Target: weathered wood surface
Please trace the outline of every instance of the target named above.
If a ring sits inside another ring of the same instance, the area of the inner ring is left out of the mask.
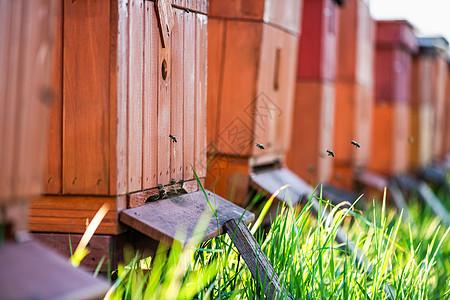
[[[230,238],[231,239],[250,270],[253,277],[261,288],[265,288],[264,293],[269,299],[273,299],[277,298],[284,299],[294,299],[282,286],[278,276],[270,262],[253,236],[247,227],[244,222],[235,219],[231,219],[224,224],[225,229]]]
[[[103,297],[109,288],[107,282],[98,278],[94,278],[89,274],[84,272],[80,269],[74,268],[63,258],[36,242],[31,241],[20,243],[8,243],[0,247],[0,254],[2,265],[0,272],[0,290],[2,293],[1,297],[6,299],[91,299]]]
[[[119,234],[122,230],[119,225],[118,218],[118,212],[126,208],[126,196],[110,197],[76,196],[54,196],[50,195],[35,197],[30,204],[30,209],[28,214],[29,230],[37,232],[56,232],[79,233],[84,233],[89,223],[92,219],[99,208],[105,203],[109,203],[110,209],[101,223],[96,232],[100,234]]]
[[[268,196],[273,194],[281,187],[289,183],[289,186],[278,193],[276,199],[289,205],[296,206],[303,199],[308,199],[312,196],[313,190],[308,184],[298,177],[288,169],[284,168],[280,168],[251,174],[251,185],[256,189],[263,192]]]
[[[210,207],[202,191],[196,192],[167,199],[163,199],[140,206],[122,211],[120,215],[120,221],[125,224],[154,239],[170,245],[175,240],[185,243],[191,238],[198,223],[205,220],[200,220],[205,211],[211,211]],[[224,233],[224,223],[232,219],[238,219],[243,215],[242,222],[247,223],[254,218],[253,214],[218,196],[207,190],[208,197],[218,216],[218,221],[212,212],[208,215],[212,218],[207,221],[208,225],[202,240],[207,240]]]

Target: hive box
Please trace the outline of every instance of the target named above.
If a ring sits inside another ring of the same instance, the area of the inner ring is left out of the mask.
[[[349,189],[353,188],[354,172],[362,170],[366,167],[370,153],[370,132],[372,117],[373,91],[375,27],[369,9],[368,1],[358,0],[356,1],[348,1],[341,11],[339,26],[336,83],[335,123],[334,130],[334,146],[335,156],[332,181],[337,186]],[[361,148],[356,148],[351,144],[352,140],[360,144]]]
[[[244,204],[250,182],[250,173],[258,166],[271,166],[283,164],[285,154],[289,147],[291,130],[293,95],[300,15],[302,1],[287,0],[281,1],[223,1],[213,0],[210,4],[208,29],[209,33],[208,48],[208,134],[208,170],[206,185],[220,195],[240,204]],[[266,149],[256,148],[256,143],[262,144]]]
[[[335,100],[335,80],[337,40],[339,13],[339,9],[334,1],[328,0],[319,1],[311,0],[304,0],[302,23],[302,33],[299,43],[294,112],[293,130],[291,136],[291,147],[287,156],[287,163],[289,168],[309,183],[314,185],[318,182],[328,181],[331,175],[333,159],[327,156],[325,148],[333,149],[334,104]]]
[[[376,64],[374,118],[374,124],[372,132],[372,147],[370,167],[371,171],[388,176],[407,171],[408,163],[409,146],[408,139],[411,143],[409,132],[409,114],[411,99],[411,84],[412,56],[417,50],[417,40],[414,35],[412,25],[404,20],[394,20],[392,21],[377,21]]]
[[[204,178],[206,171],[206,155],[201,153],[206,147],[206,89],[207,1],[191,1],[183,6],[174,0],[173,16],[166,11],[167,7],[160,7],[157,14],[154,2],[139,0],[91,1],[74,1],[68,0],[63,2],[57,26],[56,72],[52,84],[56,98],[51,107],[47,163],[44,195],[33,199],[29,216],[30,230],[41,232],[83,233],[88,223],[103,203],[108,203],[111,208],[97,230],[98,234],[105,234],[106,240],[124,231],[118,221],[119,212],[124,209],[144,204],[148,197],[158,193],[158,185],[164,186],[166,190],[186,188],[188,192],[198,189],[191,166],[195,168],[199,177]],[[103,237],[100,243],[107,243]]]
[[[450,156],[450,58],[447,58],[447,70],[446,91],[446,97],[445,120],[446,128],[445,126],[444,137],[444,154],[447,158],[448,157]]]
[[[442,37],[434,38],[419,38],[419,53],[414,57],[413,64],[413,75],[411,89],[412,102],[411,103],[411,122],[410,126],[411,136],[410,141],[411,141],[409,165],[411,171],[416,171],[442,158],[444,154],[443,142],[444,132],[445,83],[447,74],[446,68],[446,50],[448,46],[448,42]]]

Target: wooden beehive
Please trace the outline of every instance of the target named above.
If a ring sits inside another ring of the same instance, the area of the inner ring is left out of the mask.
[[[299,45],[295,96],[293,129],[291,135],[291,147],[287,156],[287,164],[293,171],[308,182],[315,185],[319,182],[325,182],[330,179],[333,161],[331,157],[327,157],[326,148],[333,149],[333,133],[334,115],[336,62],[339,10],[334,1],[328,0],[317,1],[313,0],[304,0],[302,23],[302,32]]]
[[[372,134],[372,145],[370,170],[376,173],[390,176],[398,173],[407,171],[409,150],[410,146],[408,142],[409,134],[409,114],[411,98],[410,90],[411,88],[412,56],[417,50],[417,39],[414,35],[412,25],[404,20],[395,20],[391,21],[377,21],[376,67],[375,86],[374,123]]]
[[[58,1],[33,1],[1,0],[0,5],[0,69],[0,105],[1,109],[0,130],[2,144],[0,148],[0,225],[1,229],[0,246],[0,283],[1,299],[61,299],[65,298],[92,299],[103,297],[109,287],[107,283],[71,266],[69,262],[35,241],[31,240],[27,232],[27,211],[30,198],[42,192],[43,169],[46,146],[47,118],[50,105],[54,101],[51,79],[55,32],[54,25],[59,5]]]
[[[332,182],[338,186],[351,189],[354,183],[355,173],[361,171],[367,165],[370,152],[370,131],[372,116],[373,90],[374,62],[374,52],[375,30],[374,21],[370,15],[368,1],[360,0],[354,1],[348,1],[341,11],[339,26],[336,84],[335,120],[334,133],[334,146],[335,156],[333,171]],[[362,147],[358,149],[351,144],[352,139]]]
[[[208,59],[208,172],[206,182],[217,193],[239,204],[244,204],[250,181],[249,175],[256,166],[282,164],[290,141],[296,57],[302,1],[236,1],[232,2],[215,0],[210,1]],[[256,143],[264,144],[264,151],[256,147]]]
[[[196,191],[198,187],[191,165],[203,181],[206,173],[206,107],[207,1],[173,2],[173,7],[165,1],[156,2],[140,0],[90,1],[76,1],[66,0],[62,4],[57,24],[56,71],[52,85],[56,97],[51,108],[47,163],[44,194],[32,201],[29,216],[30,230],[37,232],[84,233],[87,223],[104,203],[109,203],[110,210],[96,232],[103,235],[94,237],[91,244],[113,244],[114,237],[125,230],[119,224],[119,211],[144,204],[148,197],[160,193],[157,185],[162,185],[166,191],[183,188],[189,192]],[[169,135],[176,137],[176,143]]]
[[[438,37],[436,38],[419,38],[419,51],[413,60],[413,71],[411,89],[411,99],[410,152],[409,166],[412,171],[416,171],[443,157],[444,116],[445,98],[446,64],[446,58],[445,53],[449,43],[443,38]]]
[[[450,57],[448,57],[447,60],[447,75],[446,86],[445,117],[445,122],[444,139],[444,153],[446,156],[445,160],[449,160],[450,156]]]

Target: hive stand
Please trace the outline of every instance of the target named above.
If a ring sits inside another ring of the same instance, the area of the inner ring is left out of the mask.
[[[0,150],[0,297],[4,299],[91,299],[103,297],[110,286],[103,280],[96,278],[82,270],[73,268],[68,261],[41,244],[32,240],[27,232],[27,216],[30,198],[42,191],[43,168],[44,162],[48,108],[53,101],[51,83],[51,69],[54,52],[53,47],[55,39],[54,24],[60,5],[59,1],[23,1],[1,0],[0,5],[0,79],[0,131],[2,144]]]

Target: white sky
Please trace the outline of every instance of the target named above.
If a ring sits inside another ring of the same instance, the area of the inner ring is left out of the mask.
[[[376,19],[389,19],[400,18],[405,19],[412,23],[417,30],[417,35],[440,35],[445,37],[450,42],[450,0],[370,0],[370,5],[372,16]]]

